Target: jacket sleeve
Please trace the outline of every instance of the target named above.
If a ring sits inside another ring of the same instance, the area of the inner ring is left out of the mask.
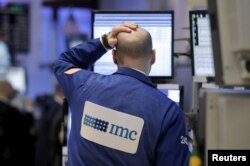
[[[162,125],[161,136],[156,149],[156,158],[157,166],[164,166],[168,165],[175,166],[188,166],[189,162],[189,157],[190,153],[188,147],[187,139],[186,134],[184,115],[183,111],[176,105],[175,105],[170,108],[170,109],[166,114]]]
[[[61,54],[57,61],[56,61],[54,65],[54,69],[55,75],[58,81],[62,88],[67,99],[70,100],[73,93],[76,88],[84,83],[89,77],[93,72],[86,70],[89,69],[106,51],[106,50],[103,46],[100,40],[100,38],[92,40],[91,40],[78,45]],[[79,68],[84,69],[77,72],[73,74],[65,74],[65,70],[66,71],[72,68]]]

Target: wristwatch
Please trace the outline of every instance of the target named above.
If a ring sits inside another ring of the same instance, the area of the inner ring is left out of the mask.
[[[109,34],[103,34],[102,37],[103,44],[105,48],[109,49],[113,49],[108,43],[107,35]]]

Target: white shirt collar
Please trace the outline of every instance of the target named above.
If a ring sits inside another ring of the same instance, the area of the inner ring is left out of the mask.
[[[130,68],[137,71],[147,76],[149,75],[144,72],[135,68]]]

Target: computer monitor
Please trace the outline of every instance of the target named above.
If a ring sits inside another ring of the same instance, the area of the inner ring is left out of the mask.
[[[1,71],[0,74],[0,78],[1,80],[5,80],[9,81],[13,88],[17,91],[22,94],[26,93],[27,89],[27,76],[25,68],[21,67],[11,67],[4,71]]]
[[[221,86],[243,86],[250,87],[250,24],[249,20],[250,12],[249,8],[250,4],[249,0],[234,1],[222,0],[208,0],[208,9],[210,17],[211,28],[214,57],[215,65],[215,82]]]
[[[191,11],[189,12],[190,24],[190,30],[191,46],[192,66],[193,76],[204,77],[215,77],[214,64],[212,47],[211,34],[209,18],[207,11]]]
[[[184,93],[184,87],[177,84],[157,84],[157,89],[158,89],[162,92],[169,98],[175,102],[177,104],[183,109]]]
[[[128,21],[136,23],[141,27],[149,31],[152,37],[153,43],[153,48],[156,49],[156,61],[152,68],[152,69],[149,75],[152,78],[157,79],[171,78],[173,75],[173,16],[173,12],[164,12],[142,11],[138,12],[130,11],[94,11],[92,18],[93,18],[92,25],[93,29],[92,33],[93,38],[97,38],[108,32],[110,32],[114,26]],[[116,65],[113,62],[112,57],[112,53],[113,52],[109,51],[94,64],[94,72],[105,74],[110,74],[114,73],[117,69]]]
[[[31,4],[24,1],[11,1],[13,2],[2,0],[0,2],[0,38],[5,41],[8,45],[12,53],[26,53],[28,52],[30,48],[30,44],[31,28],[30,29],[31,21]]]

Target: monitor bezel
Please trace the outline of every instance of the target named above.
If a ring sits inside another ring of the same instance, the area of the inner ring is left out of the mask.
[[[190,55],[192,63],[192,76],[198,77],[202,77],[207,79],[209,83],[210,82],[214,82],[213,81],[215,78],[215,76],[199,76],[195,75],[195,67],[194,54],[193,39],[193,32],[192,19],[192,15],[201,14],[206,14],[210,15],[209,14],[208,10],[191,10],[193,11],[189,11],[189,18],[190,34]],[[212,55],[212,58],[214,58],[214,55]],[[211,37],[211,42],[212,40],[212,36]],[[211,30],[211,25],[210,28]],[[212,35],[212,31],[211,34]]]
[[[161,14],[171,14],[172,20],[172,34],[171,38],[172,42],[171,59],[171,75],[169,76],[149,76],[150,79],[151,77],[152,82],[157,83],[166,83],[169,79],[173,79],[174,75],[174,11],[170,10],[166,11],[153,11],[155,10],[149,11],[143,11],[145,10],[137,11],[130,11],[124,10],[120,11],[114,10],[93,10],[92,13],[92,30],[91,37],[93,40],[94,32],[94,15],[97,14],[103,14],[107,13],[114,14],[121,14],[125,13],[138,14],[148,14],[152,13]],[[93,63],[92,71],[94,71],[94,65]]]

